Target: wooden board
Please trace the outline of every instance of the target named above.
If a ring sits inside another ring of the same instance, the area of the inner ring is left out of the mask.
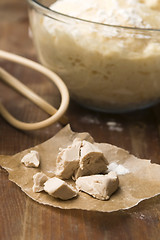
[[[101,240],[105,239],[110,240],[125,239],[152,240],[156,240],[160,239],[160,196],[141,203],[132,209],[113,213],[106,213],[90,212],[78,210],[62,210],[41,205],[28,198],[20,189],[20,188],[8,180],[8,173],[4,170],[0,168],[0,240],[22,240],[63,239],[92,240],[96,239]],[[97,142],[106,142],[114,144],[127,150],[139,157],[150,159],[155,163],[160,163],[160,105],[144,110],[126,114],[117,115],[94,112],[83,108],[71,101],[67,114],[73,130],[80,132],[87,131],[94,137]],[[36,55],[34,47],[31,40],[28,35],[28,28],[27,5],[25,1],[19,0],[0,0],[0,49],[8,51],[36,60]],[[14,154],[25,149],[43,142],[51,137],[63,127],[58,123],[53,125],[45,129],[31,132],[23,132],[13,128],[0,116],[0,153],[5,155]],[[12,63],[0,60],[0,65],[11,73],[51,103],[58,107],[59,101],[59,95],[57,89],[48,81],[42,76],[33,71]],[[21,96],[0,82],[0,99],[5,105],[17,118],[27,121],[38,121],[47,117],[47,115]],[[111,129],[108,124],[111,120],[117,123],[117,128]]]

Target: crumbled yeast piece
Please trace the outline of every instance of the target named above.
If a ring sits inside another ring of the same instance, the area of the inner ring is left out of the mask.
[[[79,153],[81,145],[81,141],[80,141],[77,139],[75,139],[71,145],[66,148],[61,150],[57,157],[56,162],[56,173],[55,173],[57,177],[59,177],[63,179],[67,179],[71,178],[75,170],[78,168],[79,164]]]
[[[56,198],[62,199],[63,200],[67,200],[77,196],[78,192],[73,187],[69,185],[64,181],[56,177],[55,177],[48,179],[44,184],[44,190],[50,195]]]
[[[76,179],[81,176],[86,175],[90,175],[98,173],[105,173],[107,169],[107,161],[104,157],[102,151],[98,149],[95,145],[89,142],[84,140],[82,141],[78,139],[75,139],[71,145],[64,149],[58,154],[56,162],[56,176],[61,178],[64,179],[68,179],[72,177]]]
[[[116,173],[112,171],[107,174],[103,175],[96,175],[79,177],[76,181],[76,185],[78,190],[82,191],[92,196],[97,199],[102,200],[108,200],[113,193],[117,190],[119,183],[118,177],[117,177]]]
[[[25,166],[28,167],[38,167],[40,163],[39,153],[37,152],[38,151],[32,150],[24,156],[21,160],[22,164],[23,162]]]
[[[74,175],[74,179],[76,179],[82,176],[91,175],[99,173],[106,173],[107,169],[107,165],[108,163],[104,156],[102,151],[97,147],[93,144],[87,141],[83,140],[82,142],[82,146],[80,150],[80,154],[79,165],[78,169],[75,170]]]
[[[41,172],[36,173],[33,177],[33,180],[34,184],[32,190],[33,188],[33,192],[39,192],[44,190],[44,184],[48,179],[48,177],[43,173]]]

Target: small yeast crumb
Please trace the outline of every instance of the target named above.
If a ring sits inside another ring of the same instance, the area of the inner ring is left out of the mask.
[[[88,194],[97,199],[102,200],[108,200],[112,194],[116,191],[119,185],[119,180],[115,172],[114,173],[113,171],[108,174],[102,175],[97,174],[99,175],[84,176],[80,177],[76,180],[76,185],[78,190],[79,188],[79,191],[82,191]]]
[[[77,196],[78,193],[76,189],[75,189],[70,185],[69,185],[64,181],[56,177],[55,177],[48,179],[44,184],[44,190],[50,195],[56,198],[62,199],[63,200],[67,200]]]
[[[24,156],[21,160],[22,163],[27,167],[39,167],[40,162],[39,153],[37,151],[33,150],[32,150]]]
[[[33,188],[33,192],[39,192],[44,190],[44,184],[48,179],[48,177],[43,173],[41,172],[36,173],[33,177],[33,180],[34,184],[32,190]]]

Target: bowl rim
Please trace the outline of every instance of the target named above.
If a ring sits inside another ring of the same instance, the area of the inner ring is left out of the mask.
[[[42,14],[51,18],[55,19],[55,17],[54,15],[60,16],[66,19],[71,20],[75,20],[80,21],[86,23],[94,24],[109,27],[121,29],[125,29],[128,30],[128,29],[137,31],[141,31],[148,32],[146,31],[156,32],[160,32],[160,29],[156,28],[149,28],[135,27],[131,27],[123,25],[118,25],[102,23],[94,21],[84,19],[75,17],[73,16],[58,12],[44,5],[37,0],[27,0],[28,3],[33,6],[37,11],[37,7],[42,13]],[[62,19],[61,21],[63,22]]]

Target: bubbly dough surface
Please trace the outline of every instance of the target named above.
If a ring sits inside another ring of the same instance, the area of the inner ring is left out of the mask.
[[[155,0],[151,1],[147,0],[81,0],[58,0],[49,7],[58,12],[82,19],[106,24],[133,27],[132,29],[113,27],[100,24],[96,24],[72,20],[68,21],[61,16],[61,22],[48,17],[43,17],[37,22],[33,23],[35,41],[41,62],[46,66],[60,75],[67,85],[70,91],[71,97],[83,105],[88,107],[110,111],[120,111],[134,109],[156,102],[160,99],[160,83],[159,79],[160,73],[160,33],[156,31],[145,30],[154,28],[159,30],[160,22],[160,0]],[[142,28],[137,30],[133,28]]]
[[[134,27],[140,27],[144,28],[157,27],[159,28],[159,25],[155,16],[155,10],[160,7],[160,0],[100,0],[102,1],[96,0],[59,0],[50,6],[50,8],[58,12],[66,14],[75,17],[91,21],[108,24],[127,26]]]

